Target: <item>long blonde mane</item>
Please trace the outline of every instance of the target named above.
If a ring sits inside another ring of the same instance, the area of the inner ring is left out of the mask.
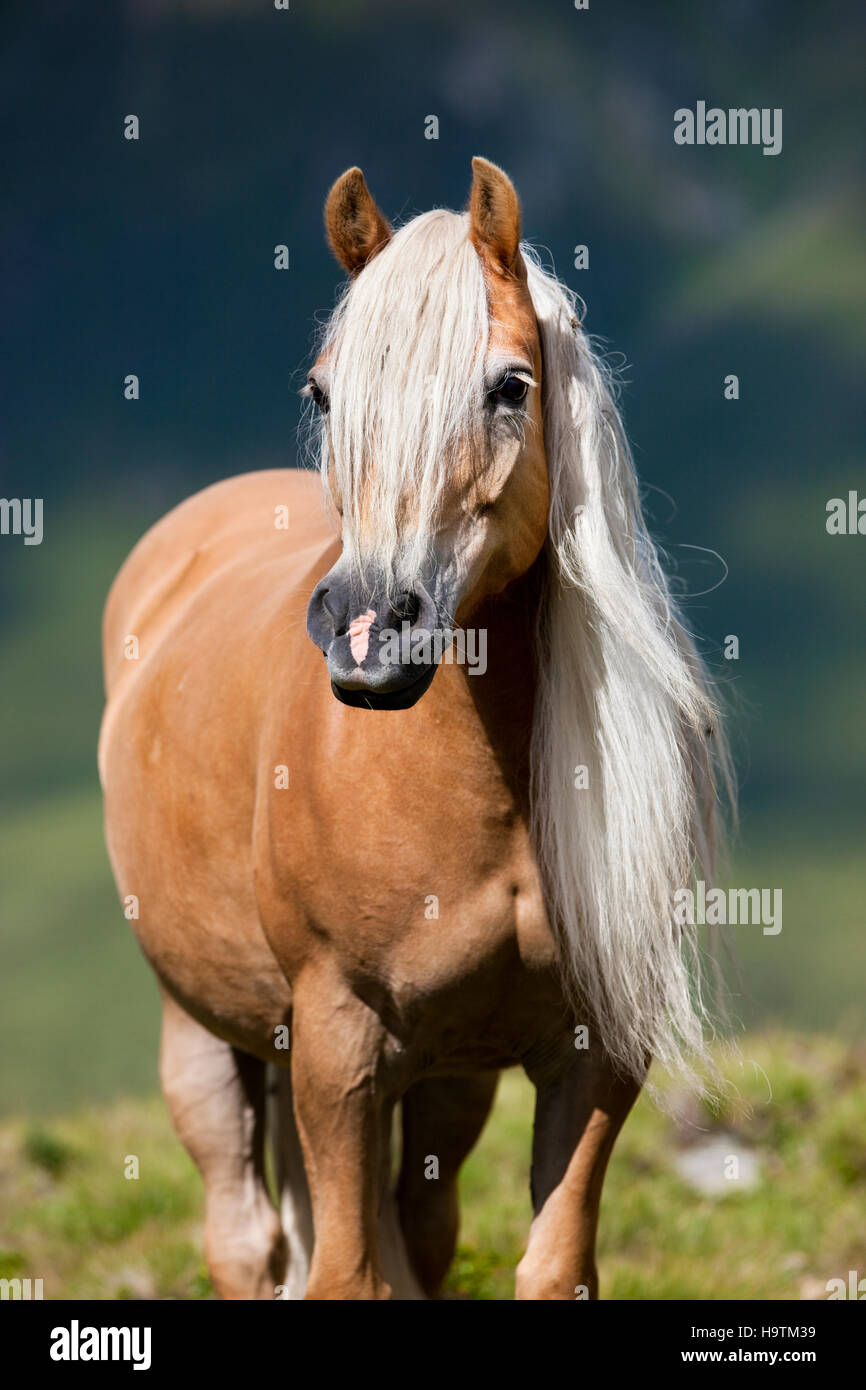
[[[730,792],[729,762],[716,701],[696,650],[682,622],[642,515],[634,467],[609,381],[578,323],[574,296],[540,265],[531,248],[524,248],[533,302],[541,333],[544,365],[544,429],[552,495],[548,532],[549,584],[540,619],[540,685],[533,738],[533,808],[536,846],[554,918],[558,922],[572,997],[583,1002],[610,1055],[626,1072],[640,1077],[650,1056],[695,1082],[695,1062],[708,1064],[704,1035],[707,1020],[696,939],[674,921],[674,891],[690,885],[697,871],[712,879],[718,836],[718,782]]]
[[[635,471],[608,376],[579,325],[575,296],[544,268],[531,246],[522,246],[542,344],[544,433],[551,489],[545,594],[539,615],[539,684],[532,740],[532,828],[550,913],[559,940],[564,977],[577,1013],[622,1071],[642,1079],[649,1057],[693,1082],[706,1061],[706,1016],[694,930],[674,923],[674,893],[700,875],[712,878],[720,785],[729,786],[727,755],[711,685],[675,604],[642,514]],[[324,342],[332,351],[330,448],[323,442],[321,463],[344,502],[344,544],[412,580],[429,552],[454,450],[481,419],[488,307],[481,264],[468,238],[467,217],[437,210],[408,222],[354,282],[329,323]],[[408,539],[400,523],[408,501],[419,521]]]

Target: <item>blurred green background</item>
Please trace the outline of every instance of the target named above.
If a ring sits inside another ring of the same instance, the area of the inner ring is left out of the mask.
[[[864,537],[826,534],[826,501],[866,485],[862,438],[866,282],[860,154],[865,39],[862,7],[789,1],[596,5],[580,13],[569,3],[293,0],[288,15],[262,4],[128,0],[124,3],[6,5],[0,23],[4,147],[2,496],[44,497],[44,544],[0,538],[0,924],[0,1108],[37,1114],[156,1086],[156,990],[118,907],[103,848],[94,752],[100,715],[99,622],[107,587],[133,541],[168,508],[199,486],[239,471],[294,463],[301,386],[317,321],[331,308],[339,275],[324,244],[320,209],[329,184],[345,166],[360,163],[380,204],[394,220],[435,205],[463,206],[472,154],[483,153],[509,170],[523,198],[526,237],[548,249],[561,276],[587,300],[588,324],[623,365],[623,404],[654,532],[666,549],[689,618],[730,705],[744,812],[731,881],[784,890],[782,934],[741,929],[743,1023],[854,1036],[861,1025],[864,981]],[[683,148],[673,144],[673,110],[696,103],[783,108],[784,151],[772,159],[755,147]],[[123,400],[126,373],[140,374],[141,401]],[[290,246],[291,270],[273,270],[275,244]],[[122,139],[126,114],[140,116],[141,140]],[[726,374],[739,375],[740,400],[723,399]],[[572,268],[576,245],[589,245],[590,269]],[[726,635],[740,637],[739,661],[723,659]],[[439,115],[439,140],[423,138],[428,114]]]

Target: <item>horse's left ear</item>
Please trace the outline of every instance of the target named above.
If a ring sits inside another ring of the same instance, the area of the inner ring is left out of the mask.
[[[469,203],[470,225],[470,238],[478,251],[488,257],[501,269],[511,273],[517,268],[521,230],[521,213],[518,195],[508,176],[496,165],[479,156],[472,159],[473,182]]]
[[[332,186],[325,205],[325,223],[329,243],[337,258],[350,275],[356,275],[363,267],[391,238],[392,228],[370,193],[361,169],[354,167],[345,171]]]

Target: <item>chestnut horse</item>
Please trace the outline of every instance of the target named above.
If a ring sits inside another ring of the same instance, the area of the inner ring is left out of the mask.
[[[714,697],[675,606],[641,513],[634,471],[606,373],[582,331],[572,296],[521,240],[519,198],[500,168],[476,158],[468,212],[430,211],[393,231],[356,168],[339,178],[326,203],[328,241],[350,278],[308,378],[309,409],[325,487],[308,471],[261,471],[217,483],[174,509],[137,544],[111,589],[103,630],[108,701],[99,745],[108,845],[118,890],[163,993],[161,1077],[173,1123],[205,1180],[207,1257],[217,1293],[226,1298],[368,1299],[436,1296],[456,1247],[458,1170],[486,1124],[500,1069],[521,1064],[537,1090],[531,1185],[534,1216],[515,1279],[518,1299],[596,1297],[595,1237],[603,1176],[613,1144],[653,1059],[692,1078],[706,1060],[691,937],[673,919],[674,891],[710,869],[721,744]],[[391,1180],[392,1120],[399,1101],[402,1131],[399,1175]],[[272,1141],[280,1203],[271,1202],[264,1162]]]

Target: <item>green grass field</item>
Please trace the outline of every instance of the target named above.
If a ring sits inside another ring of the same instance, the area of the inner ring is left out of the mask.
[[[825,1299],[827,1280],[866,1268],[866,1051],[834,1041],[779,1032],[744,1037],[739,1062],[728,1058],[724,1069],[737,1093],[716,1116],[673,1100],[673,1117],[642,1098],[618,1142],[604,1194],[599,1251],[603,1296],[618,1299]],[[213,1297],[202,1256],[202,1190],[198,1175],[173,1135],[160,1098],[152,1097],[71,1112],[48,1121],[8,1120],[0,1126],[0,1277],[42,1277],[46,1299],[197,1299]],[[528,1177],[532,1092],[521,1073],[504,1075],[493,1117],[462,1173],[463,1222],[446,1296],[456,1299],[512,1298],[514,1269],[524,1247],[530,1216]],[[720,1195],[704,1196],[678,1175],[677,1158],[698,1139],[721,1138],[721,1151],[756,1159],[758,1177],[752,1185],[727,1180]],[[123,1177],[128,1154],[139,1157],[139,1179]]]

